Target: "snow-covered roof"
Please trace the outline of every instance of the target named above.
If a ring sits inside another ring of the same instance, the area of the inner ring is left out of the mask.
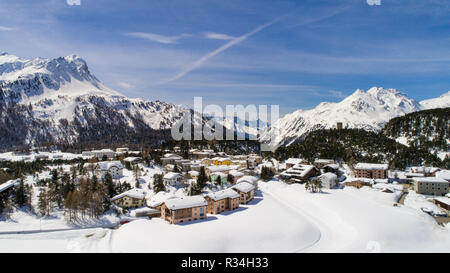
[[[330,172],[326,173],[325,173],[319,176],[319,179],[322,181],[326,180],[327,181],[336,181],[337,179],[337,175],[333,173],[328,173]]]
[[[20,179],[15,179],[17,180],[10,180],[0,185],[0,192],[2,192],[14,186],[19,184],[20,183]]]
[[[435,197],[434,199],[440,202],[450,206],[450,198],[446,197]]]
[[[157,207],[161,205],[167,200],[175,198],[175,196],[173,193],[169,193],[162,191],[160,192],[159,192],[153,196],[147,201],[147,205],[151,207]]]
[[[236,169],[240,166],[235,165],[235,166],[220,165],[218,166],[210,166],[206,167],[210,172],[214,172],[227,171],[234,169]]]
[[[438,172],[436,172],[435,176],[438,178],[447,180],[448,182],[450,179],[450,170],[442,170]]]
[[[314,163],[330,163],[330,164],[335,161],[331,159],[315,159]]]
[[[251,184],[255,184],[255,182],[259,180],[257,177],[253,176],[247,176],[249,175],[245,176],[244,176],[239,179],[238,179],[236,183],[241,183],[246,182]]]
[[[236,170],[232,170],[228,173],[235,177],[240,177],[244,176],[244,173]]]
[[[192,170],[192,171],[187,172],[192,176],[199,176],[199,172],[197,171]]]
[[[376,183],[378,184],[374,184],[372,187],[376,189],[383,190],[388,189],[392,191],[393,192],[397,191],[401,191],[403,190],[403,186],[402,185],[398,185],[387,183]]]
[[[123,166],[121,162],[119,161],[106,161],[102,162],[98,162],[97,165],[101,170],[108,170],[113,167],[120,168],[118,169],[123,169]]]
[[[227,189],[215,192],[210,193],[205,196],[207,196],[215,201],[221,200],[227,198],[239,198],[239,194],[235,191],[229,188]]]
[[[185,197],[181,197],[170,199],[169,199],[164,202],[167,207],[168,208],[172,210],[190,208],[198,207],[203,206],[207,206],[207,202],[203,196],[183,196]]]
[[[169,173],[165,174],[163,178],[166,179],[170,179],[168,180],[175,179],[182,174],[174,172],[167,172]]]
[[[305,161],[304,159],[300,158],[291,158],[287,159],[285,163],[290,164],[297,165],[295,164],[300,164]]]
[[[388,168],[388,164],[384,164],[368,163],[358,163],[355,167],[355,169],[366,170],[387,170]]]
[[[241,182],[243,183],[239,183],[233,186],[232,189],[235,189],[241,192],[247,193],[255,189],[255,187],[251,184],[247,182]]]
[[[281,173],[281,175],[286,176],[300,176],[302,177],[309,173],[314,167],[313,165],[300,165],[298,164]]]
[[[449,182],[443,179],[435,177],[416,177],[418,178],[414,178],[414,182],[415,181],[422,183],[439,183],[448,184]]]
[[[127,162],[132,162],[140,160],[140,158],[138,157],[128,157],[123,160]]]
[[[113,201],[117,200],[126,196],[131,198],[138,199],[144,199],[146,195],[146,193],[145,191],[141,189],[134,188],[118,195],[115,196],[110,200]]]

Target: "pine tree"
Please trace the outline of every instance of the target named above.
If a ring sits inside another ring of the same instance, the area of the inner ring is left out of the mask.
[[[163,175],[161,174],[155,174],[153,178],[154,180],[153,185],[153,191],[156,193],[166,190],[163,179]]]

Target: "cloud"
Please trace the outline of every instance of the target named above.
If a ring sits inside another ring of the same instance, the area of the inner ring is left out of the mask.
[[[235,38],[231,40],[222,46],[211,52],[205,55],[193,63],[192,63],[186,67],[179,73],[173,77],[159,83],[159,84],[163,84],[171,82],[181,78],[193,70],[199,67],[211,58],[215,56],[241,42],[245,40],[251,36],[261,31],[271,25],[275,23],[285,16],[280,16],[280,17],[259,26],[253,30],[241,36]]]
[[[230,40],[235,39],[235,37],[227,35],[227,34],[216,33],[212,32],[206,32],[204,35],[205,38],[211,39],[226,40]]]
[[[123,88],[126,89],[130,89],[135,87],[131,84],[126,82],[118,82],[118,85]]]
[[[6,27],[4,26],[0,26],[0,31],[12,31],[16,30],[16,28]]]
[[[346,96],[343,92],[334,90],[330,90],[329,93],[332,97],[337,98],[345,98]]]
[[[125,33],[125,35],[140,38],[145,39],[156,42],[166,44],[176,44],[179,39],[187,37],[191,37],[193,35],[187,34],[183,34],[175,36],[168,36],[151,33],[139,32],[132,32],[128,33]]]
[[[66,0],[67,4],[71,6],[78,5],[78,6],[81,5],[81,0]]]

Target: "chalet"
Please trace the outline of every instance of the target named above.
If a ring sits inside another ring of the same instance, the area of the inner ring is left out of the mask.
[[[286,165],[286,169],[292,168],[295,165],[304,164],[308,164],[308,163],[305,159],[297,158],[288,158],[290,159],[286,160],[285,165]]]
[[[449,182],[443,179],[438,178],[434,177],[422,177],[418,178],[413,178],[414,184],[414,189],[416,193],[427,195],[440,196],[445,196],[449,191]]]
[[[316,176],[320,172],[312,165],[303,165],[297,164],[299,165],[294,165],[294,166],[281,173],[280,176],[283,179],[291,182],[302,183],[306,182],[310,177]]]
[[[186,197],[175,198],[167,200],[162,204],[161,209],[161,218],[162,218],[172,224],[176,224],[201,219],[207,219],[207,209],[208,203],[203,196],[184,196]]]
[[[189,171],[188,173],[191,178],[197,180],[199,175],[199,171]]]
[[[182,157],[175,154],[170,153],[166,153],[161,159],[162,165],[165,166],[168,164],[170,164],[175,165],[175,161],[177,160],[181,160],[183,159]]]
[[[240,203],[242,204],[246,204],[252,200],[253,200],[255,187],[251,184],[247,182],[243,182],[237,184],[230,188],[236,191],[240,196]]]
[[[355,176],[359,178],[367,178],[382,179],[386,179],[387,177],[388,165],[386,164],[361,163],[360,163],[358,163],[355,167]]]
[[[163,178],[164,182],[166,185],[175,186],[181,186],[182,184],[182,178],[183,178],[181,174],[179,173],[174,172],[170,172],[166,174],[165,174]]]
[[[315,159],[314,164],[313,164],[316,168],[321,169],[322,169],[327,165],[336,163],[333,161],[335,160],[328,159]]]
[[[103,177],[108,173],[112,176],[113,179],[117,179],[123,176],[123,166],[120,161],[106,161],[104,162],[99,162],[95,164],[94,170],[98,176]]]
[[[135,188],[115,196],[110,200],[117,206],[124,208],[136,208],[141,207],[145,205],[145,199],[146,193],[141,189],[137,189]]]
[[[125,162],[129,162],[133,164],[136,164],[141,162],[141,158],[137,157],[128,157],[124,159]]]
[[[208,203],[207,212],[211,214],[217,214],[225,211],[229,211],[234,210],[238,208],[240,203],[240,194],[235,191],[231,189],[227,189],[215,192],[207,194],[205,198]]]

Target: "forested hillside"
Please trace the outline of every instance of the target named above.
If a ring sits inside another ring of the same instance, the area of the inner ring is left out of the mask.
[[[414,147],[418,147],[432,151],[449,151],[450,147],[450,108],[439,108],[437,109],[426,110],[407,114],[407,115],[391,119],[385,127],[383,131],[386,136],[396,139],[397,138],[402,137],[406,138],[409,146]]]

